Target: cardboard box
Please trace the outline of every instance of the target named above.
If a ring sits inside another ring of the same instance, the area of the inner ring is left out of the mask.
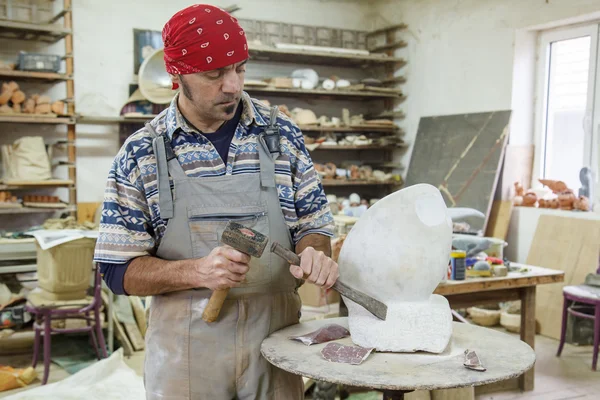
[[[320,307],[329,304],[338,303],[340,300],[340,296],[338,292],[330,288],[325,294],[325,290],[313,284],[309,283],[304,283],[298,290],[303,305],[315,307]]]

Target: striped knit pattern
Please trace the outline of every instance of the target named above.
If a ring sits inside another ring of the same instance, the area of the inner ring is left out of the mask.
[[[143,127],[127,139],[117,155],[108,174],[98,240],[94,260],[105,263],[124,263],[135,257],[154,254],[166,229],[167,222],[160,217],[157,185],[156,160],[152,147],[152,135]],[[230,148],[227,163],[223,162],[214,146],[203,135],[187,124],[177,108],[177,96],[170,105],[150,123],[158,134],[165,132],[184,171],[189,177],[201,177],[259,173],[258,136],[269,122],[270,109],[262,103],[243,92],[243,111]],[[301,130],[281,112],[278,117],[281,135],[281,155],[275,164],[276,186],[285,220],[296,243],[307,234],[314,233],[333,236],[333,219],[323,188],[304,143]]]

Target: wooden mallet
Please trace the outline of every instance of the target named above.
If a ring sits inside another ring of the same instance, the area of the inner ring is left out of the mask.
[[[221,239],[221,243],[232,247],[237,250],[253,257],[261,258],[268,242],[268,238],[259,232],[232,221],[230,221],[223,232]],[[228,294],[229,289],[214,290],[203,313],[202,319],[208,323],[214,322],[218,317],[224,302]]]

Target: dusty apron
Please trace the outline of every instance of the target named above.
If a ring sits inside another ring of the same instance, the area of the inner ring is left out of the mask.
[[[211,399],[283,399],[290,400],[303,398],[303,385],[301,377],[290,374],[271,365],[260,354],[260,344],[270,333],[298,322],[301,303],[297,290],[298,282],[289,271],[289,265],[267,250],[260,259],[252,259],[245,283],[240,287],[231,289],[216,322],[207,325],[201,317],[212,291],[205,288],[176,292],[152,297],[148,330],[146,335],[145,386],[148,399]],[[174,154],[167,139],[154,133],[156,138],[153,143],[157,160],[161,217],[169,220],[165,234],[158,247],[156,257],[169,260],[200,258],[208,255],[213,248],[219,246],[219,239],[228,221],[234,220],[258,231],[292,249],[291,235],[283,217],[275,184],[274,159],[266,143],[278,138],[263,133],[259,138],[260,174],[230,175],[214,177],[191,178],[186,175]],[[171,194],[168,173],[173,178],[174,189]]]

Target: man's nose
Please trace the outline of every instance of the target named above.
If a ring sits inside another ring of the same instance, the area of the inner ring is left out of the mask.
[[[224,78],[222,90],[225,93],[239,93],[241,86],[241,78],[236,71],[232,69],[233,70],[227,71],[227,72]]]

